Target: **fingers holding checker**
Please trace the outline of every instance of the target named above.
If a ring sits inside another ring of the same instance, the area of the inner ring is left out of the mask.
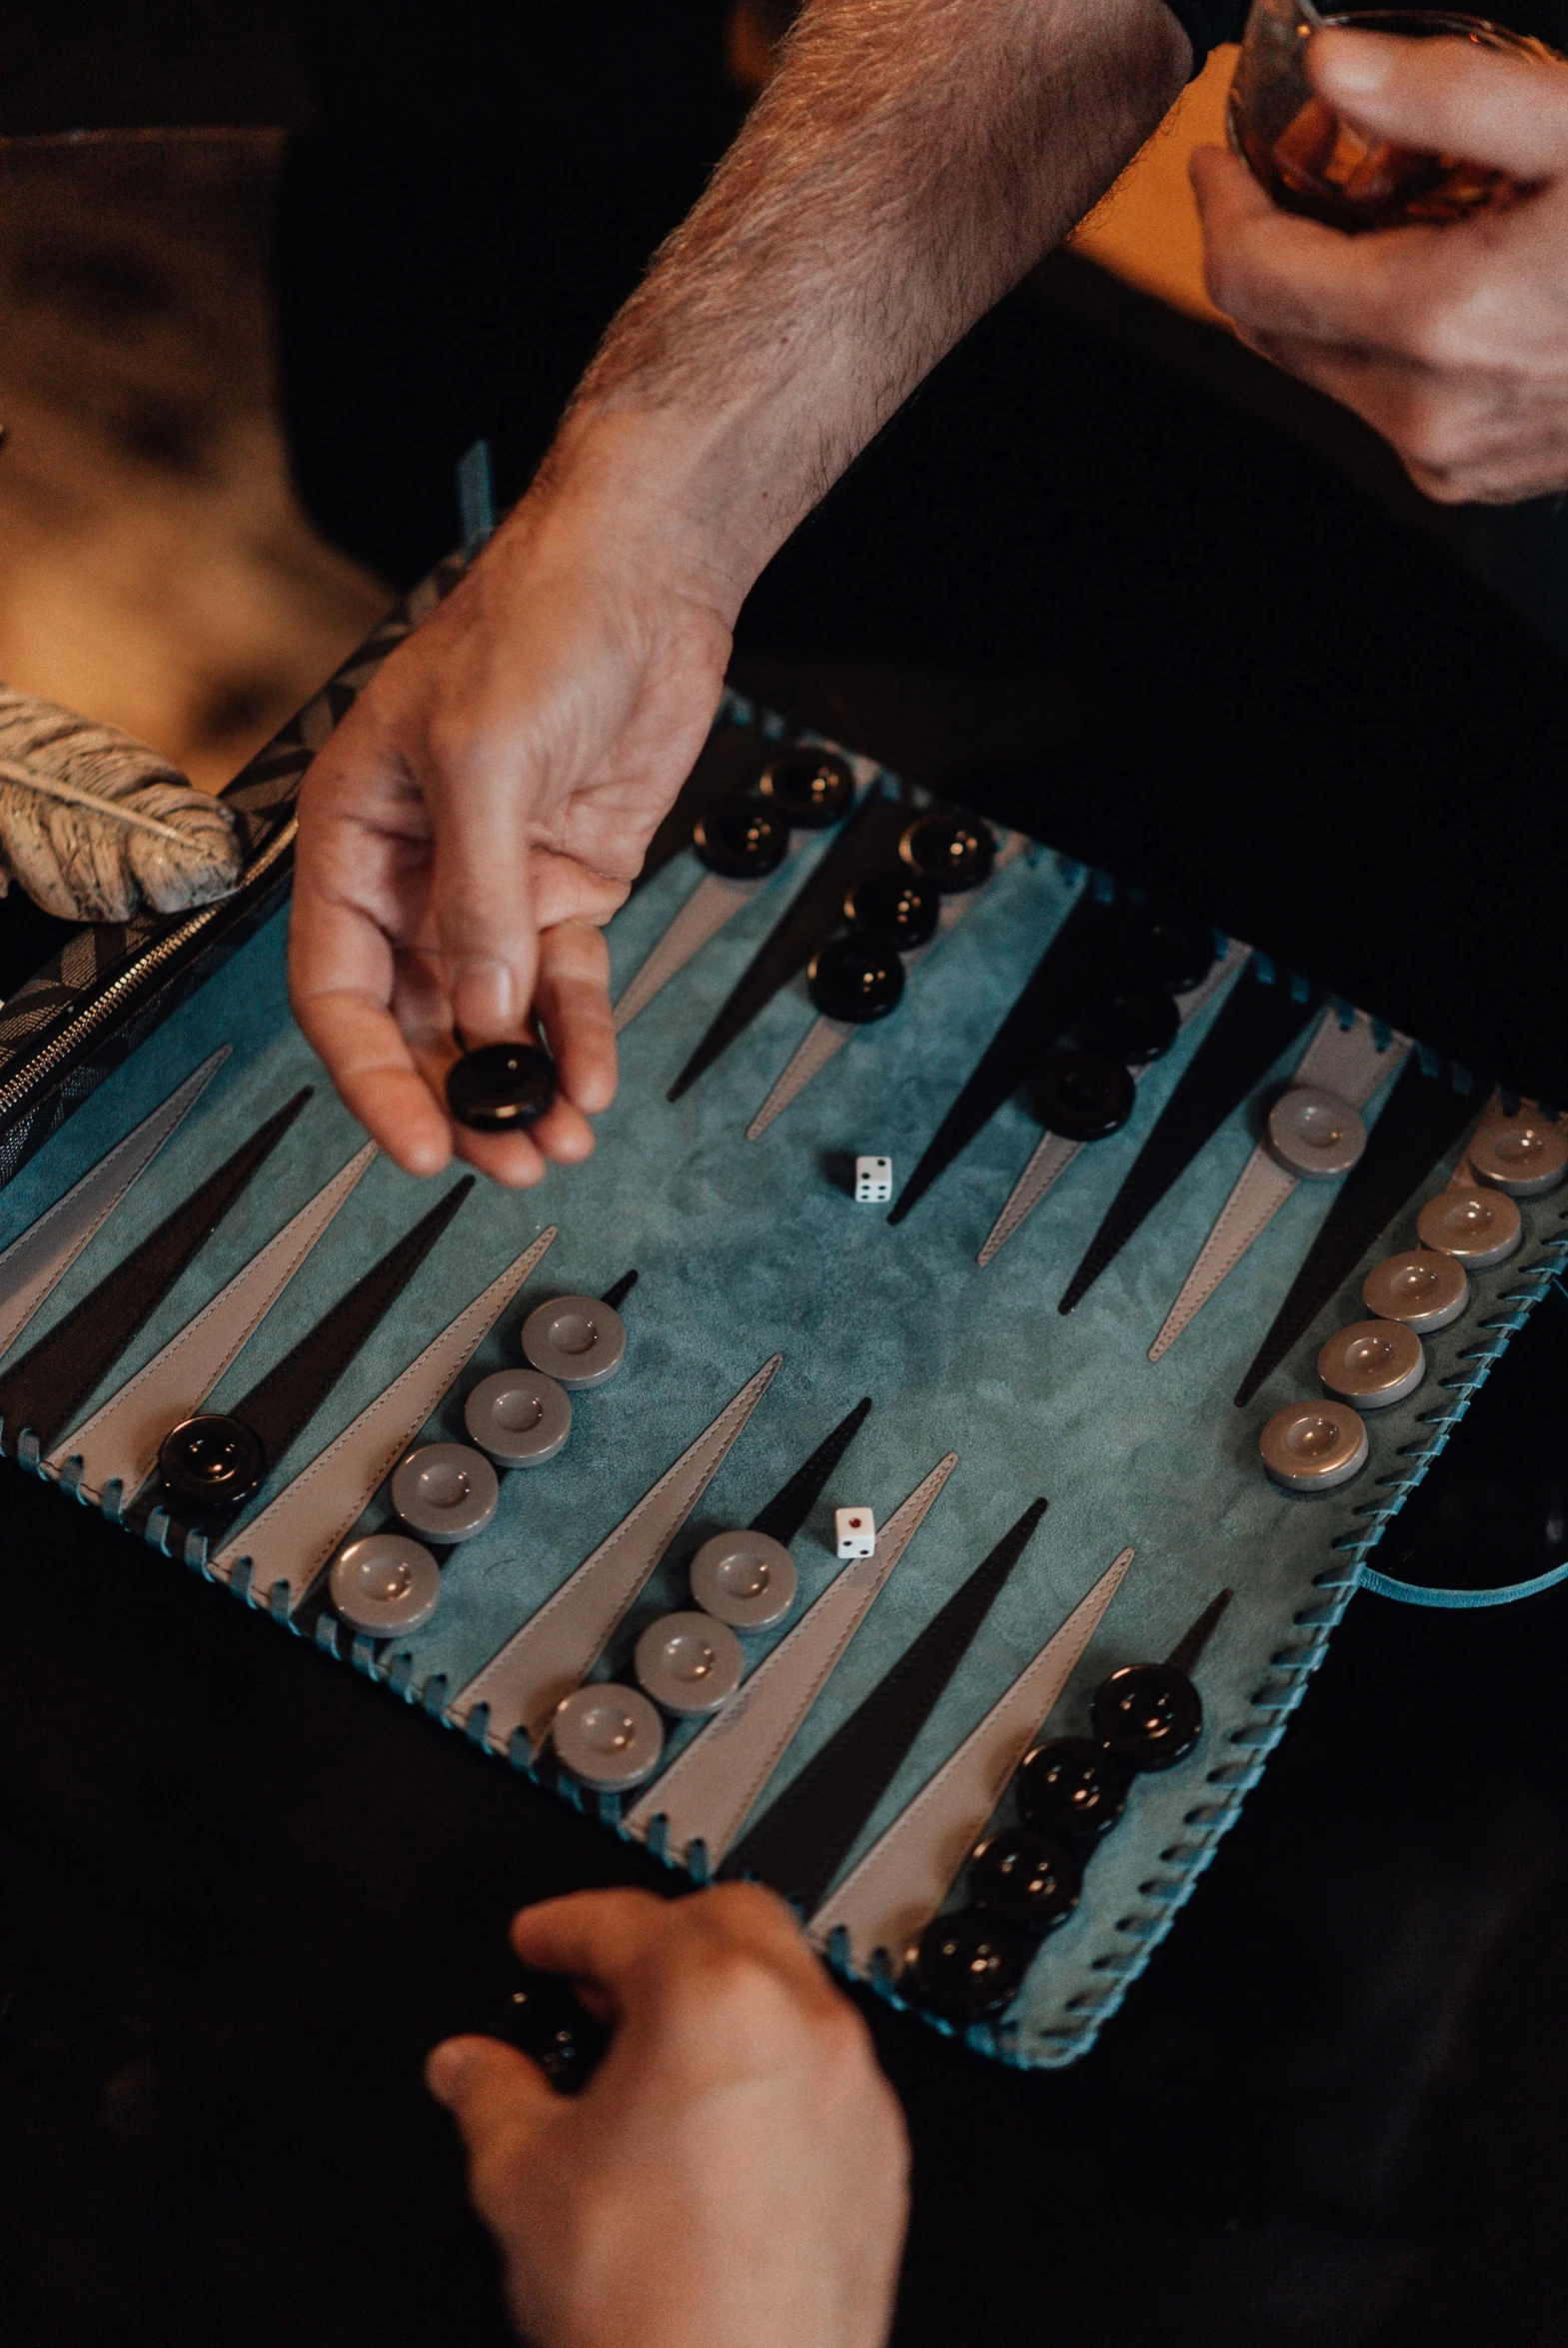
[[[610,2030],[608,2050],[589,2083],[573,2096],[556,2092],[540,2063],[497,2039],[452,2039],[433,2051],[426,2078],[464,2135],[475,2201],[502,2248],[513,2312],[538,2348],[594,2348],[635,2335],[642,2348],[877,2348],[885,2338],[906,2214],[907,2147],[901,2115],[857,2011],[828,1978],[785,1903],[760,1886],[734,1883],[668,1901],[637,1890],[580,1893],[526,1910],[514,1920],[513,1946],[526,1965],[570,1979],[583,2005]]]
[[[307,1038],[327,1063],[345,1103],[392,1159],[412,1174],[439,1174],[455,1154],[506,1187],[528,1187],[542,1179],[551,1166],[580,1164],[595,1147],[591,1118],[611,1105],[617,1085],[617,1057],[610,1011],[608,950],[597,918],[562,919],[539,934],[532,1017],[508,1022],[501,1037],[458,1031],[451,987],[427,909],[379,901],[374,881],[361,872],[364,902],[340,890],[334,877],[352,847],[333,812],[334,777],[328,769],[314,796],[302,799],[303,852],[295,894],[291,951],[293,1008]]]
[[[316,758],[300,794],[290,961],[292,1007],[350,1109],[405,1171],[432,1175],[458,1154],[499,1183],[523,1187],[592,1152],[592,1118],[610,1105],[617,1081],[603,928],[624,902],[649,843],[708,737],[730,651],[728,607],[708,567],[674,544],[658,499],[638,471],[612,479],[598,462],[559,465],[508,518],[458,585],[383,662]],[[445,1079],[465,1048],[529,1045],[546,1047],[558,1073],[558,1099],[531,1124],[478,1128],[450,1114]],[[640,500],[659,509],[646,529],[633,527]]]

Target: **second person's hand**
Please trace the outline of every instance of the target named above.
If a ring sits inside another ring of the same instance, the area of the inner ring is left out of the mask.
[[[1504,55],[1452,38],[1417,40],[1331,29],[1312,36],[1307,66],[1317,93],[1368,136],[1494,166],[1525,188],[1512,204],[1450,225],[1408,225],[1353,236],[1277,209],[1237,157],[1215,147],[1192,157],[1211,296],[1253,348],[1357,413],[1392,444],[1418,487],[1436,502],[1508,503],[1568,488],[1568,67]]]
[[[535,2348],[880,2348],[886,2337],[905,2221],[907,2151],[902,2116],[857,2011],[830,1981],[784,1901],[760,1886],[733,1884],[668,1901],[634,1890],[583,1893],[524,1911],[514,1920],[513,1943],[527,1963],[571,1975],[615,2033],[593,2081],[575,2098],[556,2093],[526,2056],[490,2038],[449,2039],[431,2054],[427,2080],[466,2138],[473,2200],[501,2246],[512,2312]]]

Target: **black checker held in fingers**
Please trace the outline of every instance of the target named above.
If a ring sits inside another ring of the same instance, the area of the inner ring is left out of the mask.
[[[537,2063],[553,2089],[572,2095],[586,2085],[608,2048],[610,2031],[584,2009],[566,1979],[525,1966],[520,1980],[507,1996],[490,2033],[513,2045]]]
[[[519,1043],[483,1046],[465,1054],[448,1073],[446,1088],[448,1109],[457,1123],[477,1132],[507,1133],[527,1130],[547,1114],[559,1095],[555,1065],[543,1049]]]

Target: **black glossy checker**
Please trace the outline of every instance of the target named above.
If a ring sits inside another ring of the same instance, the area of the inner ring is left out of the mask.
[[[1293,989],[1282,982],[1263,984],[1255,958],[1240,974],[1149,1135],[1059,1301],[1059,1312],[1071,1311],[1222,1124],[1305,1027],[1322,1000],[1312,989]]]
[[[754,728],[739,725],[722,716],[708,737],[691,772],[651,840],[633,887],[634,894],[645,888],[677,856],[689,847],[697,824],[708,811],[733,794],[754,788],[769,764],[783,746],[762,740]]]
[[[1068,914],[923,1152],[887,1218],[898,1224],[1044,1057],[1094,975],[1113,951],[1118,928],[1112,910],[1085,894]]]
[[[894,861],[898,836],[909,819],[904,801],[872,796],[861,805],[802,884],[717,1014],[669,1091],[669,1099],[676,1102],[717,1062],[773,997],[805,967],[839,925],[843,900],[862,877]]]
[[[269,1468],[280,1460],[397,1299],[474,1187],[474,1176],[465,1176],[406,1234],[357,1280],[301,1339],[233,1407],[231,1415],[255,1431]],[[137,1520],[144,1520],[154,1506],[167,1505],[181,1522],[180,1493],[165,1493],[154,1486],[138,1501]]]

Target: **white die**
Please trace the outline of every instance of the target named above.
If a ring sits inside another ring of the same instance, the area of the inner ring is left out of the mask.
[[[837,1507],[834,1512],[835,1550],[839,1560],[848,1560],[870,1556],[874,1552],[876,1537],[874,1515],[868,1506]]]
[[[854,1196],[856,1202],[865,1203],[887,1202],[891,1196],[891,1159],[884,1156],[858,1156],[855,1160],[855,1177]]]

